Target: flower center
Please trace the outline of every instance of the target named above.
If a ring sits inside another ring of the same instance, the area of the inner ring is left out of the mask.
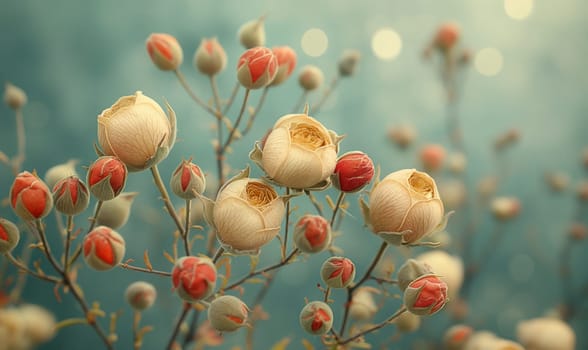
[[[274,189],[267,185],[259,182],[249,182],[246,186],[245,192],[246,194],[246,200],[252,205],[262,210],[265,206],[269,205],[272,201],[278,197],[278,196]]]
[[[324,133],[320,129],[315,126],[306,123],[302,123],[293,126],[290,130],[290,135],[293,143],[295,143],[305,148],[310,150],[314,150],[329,143],[325,138]]]
[[[411,187],[414,191],[423,195],[428,199],[432,199],[435,195],[434,191],[434,187],[430,179],[426,177],[420,173],[416,172],[409,177],[408,181]]]

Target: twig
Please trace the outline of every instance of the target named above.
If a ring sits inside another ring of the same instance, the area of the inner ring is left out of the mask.
[[[245,136],[250,130],[254,123],[255,119],[264,103],[269,90],[270,86],[266,86],[263,91],[259,101],[253,112],[250,116],[247,123],[245,129],[241,132],[242,136]]]
[[[151,167],[150,169],[153,176],[154,181],[161,195],[168,213],[174,222],[179,232],[183,232],[184,230],[183,226],[180,220],[170,199],[169,195],[160,175],[157,164]]]
[[[389,324],[403,313],[407,311],[406,307],[402,306],[397,312],[384,321],[374,326],[364,330],[356,334],[355,335],[340,342],[337,343],[340,345],[344,345],[357,339],[367,334],[375,331],[380,329]]]
[[[172,350],[177,336],[181,327],[181,325],[191,307],[189,303],[184,302],[182,311],[180,315],[172,332],[170,339],[166,348],[168,350]]]
[[[161,271],[145,268],[143,268],[135,266],[130,265],[126,263],[120,263],[118,266],[125,269],[136,271],[153,274],[167,277],[171,277],[172,274],[169,272]]]
[[[183,86],[185,90],[192,99],[199,105],[207,111],[218,119],[221,119],[221,116],[212,109],[196,95],[187,82],[184,76],[180,71],[176,69],[174,72],[182,86]]]
[[[324,91],[323,95],[319,101],[316,105],[312,106],[311,110],[313,114],[317,114],[320,110],[320,109],[324,104],[330,96],[337,86],[339,79],[339,75],[336,75],[332,80],[329,87]]]

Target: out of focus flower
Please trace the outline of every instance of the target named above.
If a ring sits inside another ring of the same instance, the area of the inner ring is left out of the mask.
[[[467,164],[467,160],[465,154],[461,152],[455,152],[450,154],[448,161],[448,166],[451,171],[457,174],[458,174],[462,173],[465,169]]]
[[[465,272],[463,263],[460,257],[455,255],[452,255],[442,250],[437,249],[428,251],[417,256],[415,259],[424,263],[430,267],[431,271],[447,284],[449,298],[453,299],[457,297],[463,282]]]
[[[460,29],[456,23],[444,23],[440,25],[436,33],[433,41],[433,45],[437,48],[443,52],[445,52],[455,47],[459,39],[460,35]]]
[[[112,156],[101,156],[89,167],[87,177],[87,182],[91,192],[98,200],[105,201],[111,200],[120,194],[124,188],[128,174],[126,166],[119,158]]]
[[[452,179],[445,180],[439,183],[439,191],[444,204],[447,208],[452,209],[456,209],[462,206],[465,201],[467,197],[467,190],[463,182],[454,178]]]
[[[361,56],[360,52],[357,50],[348,50],[343,53],[343,55],[339,61],[338,64],[339,75],[343,77],[347,77],[352,75],[355,73],[359,61]]]
[[[299,320],[302,327],[308,333],[315,335],[321,335],[329,332],[333,324],[333,314],[329,305],[321,301],[314,301],[307,304],[302,310],[299,316]]]
[[[477,331],[469,335],[464,345],[457,349],[469,350],[492,349],[493,344],[498,340],[495,334],[488,331]]]
[[[240,43],[247,49],[265,45],[266,36],[265,32],[264,21],[265,17],[263,16],[258,19],[253,20],[249,21],[242,25],[238,31],[238,35]]]
[[[324,217],[316,215],[303,215],[298,221],[295,227],[293,236],[294,242],[297,248],[306,253],[316,253],[322,251],[327,248],[331,241],[331,227],[329,222]]]
[[[111,269],[118,265],[123,259],[125,252],[125,242],[122,236],[112,229],[105,226],[98,226],[85,236],[83,243],[83,253],[86,263],[91,267],[97,270],[102,271]]]
[[[44,218],[53,208],[53,199],[50,191],[46,184],[34,174],[24,171],[16,176],[10,190],[10,200],[11,206],[14,211],[22,220],[27,221]]]
[[[491,210],[495,217],[500,220],[507,220],[512,219],[520,214],[521,206],[520,201],[514,197],[496,197],[491,204]]]
[[[337,160],[338,144],[341,138],[332,131],[326,129],[324,125],[315,119],[305,114],[290,114],[282,117],[275,123],[263,146],[258,142],[249,157],[256,162],[265,172],[271,180],[283,186],[299,189],[323,188],[329,184],[329,179],[335,168]]]
[[[226,67],[227,61],[227,56],[225,50],[219,43],[215,37],[210,39],[206,38],[202,39],[201,43],[195,53],[194,58],[194,64],[199,71],[203,74],[211,76],[215,75],[222,71]]]
[[[124,192],[112,200],[106,201],[102,204],[101,208],[96,218],[97,224],[107,226],[113,229],[117,229],[125,225],[130,217],[131,209],[134,199],[138,194],[138,192]]]
[[[410,283],[414,280],[421,276],[431,274],[432,272],[431,267],[424,262],[414,259],[408,259],[401,266],[398,271],[397,277],[400,290],[404,292]]]
[[[316,89],[322,85],[324,78],[323,72],[317,67],[313,65],[307,65],[302,68],[299,74],[298,80],[300,85],[303,89],[307,91],[311,91]]]
[[[588,201],[588,181],[586,180],[584,180],[580,182],[577,188],[577,195],[579,199],[584,201]]]
[[[353,282],[356,272],[354,263],[350,259],[343,257],[330,257],[322,264],[321,271],[321,277],[327,286],[334,288],[344,288],[348,286]]]
[[[297,62],[297,56],[295,52],[291,47],[287,46],[273,47],[272,50],[277,59],[278,66],[276,75],[270,85],[272,86],[276,86],[284,82],[288,78],[290,77],[293,72]]]
[[[53,338],[57,331],[56,327],[57,323],[53,314],[43,307],[39,305],[31,304],[23,304],[18,309],[22,318],[23,318],[26,330],[26,337],[35,345],[47,342]]]
[[[429,172],[439,170],[442,166],[446,156],[446,152],[443,146],[436,144],[430,144],[423,147],[420,152],[420,160],[425,170]]]
[[[215,266],[211,259],[204,257],[186,256],[177,260],[172,271],[172,281],[173,287],[177,292],[180,297],[186,301],[191,302],[202,300],[211,296],[215,289],[217,277],[217,271]]]
[[[20,232],[18,228],[15,224],[8,220],[0,217],[0,254],[11,252],[17,245],[20,239]]]
[[[130,284],[127,288],[125,292],[125,298],[128,304],[135,310],[141,311],[150,308],[154,303],[157,297],[157,292],[154,286],[150,283],[143,281],[137,281]]]
[[[236,253],[256,253],[264,245],[268,243],[279,233],[281,224],[285,214],[285,198],[278,196],[277,192],[267,183],[259,179],[249,178],[248,169],[226,183],[219,192],[215,202],[205,199],[205,218],[214,229],[218,240],[226,249]]]
[[[541,350],[572,350],[576,349],[576,336],[573,329],[566,323],[560,319],[552,318],[536,318],[519,322],[516,331],[518,340],[526,349]]]
[[[551,172],[545,174],[545,179],[548,185],[552,190],[556,192],[560,192],[564,190],[568,187],[570,180],[568,175],[562,172]]]
[[[138,91],[133,95],[121,97],[113,106],[103,111],[98,117],[98,140],[102,152],[106,155],[115,156],[125,163],[130,171],[138,171],[150,168],[166,158],[175,141],[176,133],[176,121],[175,114],[168,103],[167,107],[169,118],[157,102]]]
[[[331,178],[334,187],[343,192],[356,192],[362,189],[372,180],[374,173],[374,165],[370,157],[365,153],[358,151],[353,151],[344,154],[337,159],[337,163]]]
[[[79,177],[75,167],[79,160],[71,159],[65,163],[56,165],[48,169],[44,177],[45,182],[49,188],[53,188],[57,182],[63,179],[74,175]]]
[[[412,244],[439,228],[444,220],[444,208],[434,180],[428,174],[411,169],[404,169],[392,173],[387,176],[372,189],[369,198],[369,209],[365,207],[368,221],[374,233],[385,234],[384,239],[394,244]]]
[[[53,200],[56,210],[66,215],[76,215],[84,211],[88,207],[89,201],[89,192],[85,184],[76,176],[70,176],[59,181],[53,188]]]
[[[27,96],[25,92],[20,88],[10,83],[6,83],[5,86],[4,97],[4,101],[6,105],[15,110],[22,108],[27,102]]]
[[[183,52],[181,47],[176,38],[169,34],[163,33],[152,33],[148,38],[146,42],[146,47],[149,55],[153,63],[160,69],[164,71],[169,71],[176,70],[181,64],[183,60]]]
[[[213,328],[220,332],[229,332],[234,331],[246,325],[249,310],[246,304],[238,298],[233,296],[225,295],[216,298],[211,302],[208,308],[208,319]]]
[[[266,86],[270,84],[276,76],[278,69],[278,62],[276,57],[272,51],[268,48],[259,46],[249,49],[242,54],[237,65],[237,77],[242,86],[248,89],[258,89]]]
[[[500,135],[497,139],[495,143],[495,148],[498,152],[499,151],[516,143],[520,138],[520,132],[516,129],[511,129],[506,132]]]
[[[399,332],[405,333],[409,333],[414,332],[420,328],[421,322],[421,317],[409,312],[404,312],[397,317],[394,322]]]
[[[375,315],[378,310],[378,306],[376,304],[374,300],[373,294],[379,292],[378,290],[371,287],[362,286],[356,289],[353,294],[351,303],[349,306],[349,316],[353,319],[357,321],[367,321],[371,319]]]
[[[399,147],[403,149],[407,147],[412,144],[415,139],[417,135],[415,128],[411,125],[405,125],[400,125],[392,127],[388,130],[388,135],[389,139],[393,142]]]
[[[443,342],[445,349],[450,350],[462,350],[465,344],[473,333],[473,329],[467,325],[459,324],[451,327],[446,331],[443,338]]]
[[[448,300],[447,295],[447,284],[437,276],[432,274],[427,275],[423,275],[412,281],[404,291],[403,302],[409,312],[421,316],[429,316],[434,314],[441,310]]]
[[[478,182],[478,187],[477,185],[478,192],[481,197],[486,198],[492,196],[496,191],[497,186],[498,182],[497,178],[493,176],[488,176],[483,178]]]
[[[185,199],[194,199],[198,195],[203,193],[206,187],[206,179],[199,166],[189,161],[183,160],[173,173],[170,182],[170,186],[173,192],[179,197]]]
[[[581,223],[577,222],[578,223],[572,223],[572,224],[569,229],[569,237],[575,240],[584,240],[587,236],[588,238],[588,227],[585,225]]]

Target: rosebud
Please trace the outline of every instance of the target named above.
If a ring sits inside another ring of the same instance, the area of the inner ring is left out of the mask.
[[[453,23],[443,23],[438,29],[436,35],[434,39],[434,46],[440,50],[444,52],[448,51],[456,45],[460,35],[460,30],[457,24]]]
[[[403,302],[409,312],[421,316],[430,316],[440,311],[448,300],[447,295],[447,285],[437,276],[433,274],[427,274],[419,277],[411,282],[404,291]]]
[[[347,77],[353,75],[355,72],[359,61],[361,56],[359,51],[355,50],[348,50],[345,51],[338,64],[339,75],[343,77]]]
[[[403,333],[408,333],[413,332],[419,329],[421,322],[421,317],[409,312],[404,312],[396,318],[394,322],[398,330]]]
[[[322,251],[327,248],[331,241],[331,227],[329,222],[324,217],[316,215],[305,215],[299,219],[295,227],[293,235],[294,242],[297,248],[306,253],[316,253]]]
[[[188,302],[193,302],[205,299],[212,295],[216,285],[217,275],[217,271],[215,266],[211,259],[207,257],[186,256],[177,260],[172,271],[172,281],[173,287],[181,298]]]
[[[300,314],[299,319],[302,328],[307,332],[314,335],[322,335],[328,333],[332,327],[333,323],[333,313],[329,305],[321,301],[313,301],[304,306]]]
[[[278,66],[276,75],[270,85],[275,86],[280,84],[286,80],[292,74],[297,62],[297,58],[296,54],[294,50],[288,46],[272,47],[272,51],[276,57]]]
[[[173,173],[170,182],[170,186],[173,192],[179,197],[185,199],[192,199],[196,198],[198,194],[202,194],[204,192],[206,185],[206,179],[198,166],[190,161],[183,160]]]
[[[428,251],[417,256],[415,259],[422,262],[427,265],[434,274],[447,284],[449,298],[453,299],[457,298],[464,279],[465,271],[463,262],[459,256],[453,255],[439,249]]]
[[[103,154],[117,157],[127,166],[130,171],[138,171],[150,168],[166,158],[175,141],[176,133],[176,122],[175,113],[167,103],[168,117],[158,103],[138,91],[134,95],[121,97],[113,106],[103,111],[98,117],[98,140]]]
[[[414,280],[421,276],[431,274],[432,272],[431,268],[425,263],[421,261],[414,259],[409,259],[404,262],[404,264],[399,268],[397,277],[400,290],[404,292],[410,283]]]
[[[374,165],[370,157],[365,153],[358,151],[355,151],[346,153],[339,157],[333,174],[331,178],[334,187],[343,192],[356,192],[362,189],[372,180],[374,173]]]
[[[71,176],[59,181],[53,188],[53,199],[56,210],[66,215],[76,215],[84,211],[88,207],[89,201],[89,193],[85,184],[76,176]]]
[[[133,283],[128,286],[125,292],[125,298],[127,302],[134,310],[141,311],[149,308],[153,305],[155,301],[157,296],[157,292],[154,286],[147,282],[142,281],[138,281]]]
[[[348,286],[353,282],[356,272],[354,263],[350,259],[343,257],[330,257],[322,264],[321,271],[321,277],[327,286],[334,288],[344,288]]]
[[[373,293],[377,293],[379,291],[370,287],[359,287],[353,294],[351,303],[349,306],[349,316],[353,319],[359,321],[366,321],[371,319],[375,315],[378,310],[378,307],[375,302],[373,297]]]
[[[461,350],[472,334],[473,330],[470,326],[466,325],[459,324],[449,328],[445,333],[443,338],[443,342],[447,350]]]
[[[303,89],[307,91],[311,91],[316,89],[322,85],[324,78],[323,72],[317,67],[313,65],[307,65],[301,69],[298,80],[300,85]]]
[[[515,217],[519,214],[521,209],[521,205],[518,199],[514,197],[496,197],[491,204],[491,210],[495,217],[499,220],[507,220],[511,219]]]
[[[107,201],[112,199],[119,195],[122,191],[124,189],[128,173],[125,165],[119,158],[111,156],[104,156],[97,159],[89,168],[87,176],[87,182],[93,195],[98,199],[102,201]]]
[[[576,347],[576,336],[573,329],[566,323],[560,319],[552,318],[537,318],[523,321],[517,325],[516,330],[518,340],[526,349],[541,350],[574,350]]]
[[[23,318],[26,329],[27,338],[34,344],[40,344],[51,340],[55,335],[57,331],[56,327],[57,323],[53,314],[43,307],[39,305],[29,304],[23,304],[18,309],[22,318]]]
[[[11,108],[17,110],[23,107],[27,102],[27,96],[25,92],[20,88],[10,83],[6,83],[5,85],[4,100],[5,104]]]
[[[250,49],[259,46],[265,45],[266,38],[264,24],[264,15],[261,18],[247,22],[241,26],[238,32],[239,41],[246,49]]]
[[[161,70],[166,71],[176,70],[181,64],[183,60],[183,54],[182,49],[176,38],[171,35],[163,33],[152,33],[148,38],[146,42],[146,47],[149,55],[154,64]]]
[[[133,201],[138,194],[138,192],[127,192],[122,194],[111,200],[103,202],[100,210],[96,218],[97,224],[107,226],[113,229],[117,229],[125,225],[129,218]]]
[[[57,182],[61,180],[70,176],[75,176],[79,177],[79,176],[75,168],[79,160],[71,159],[65,163],[53,166],[54,167],[49,168],[45,174],[44,179],[45,182],[49,188],[53,188]]]
[[[125,252],[125,241],[122,236],[110,228],[105,226],[98,226],[85,236],[83,243],[83,253],[86,263],[91,267],[99,271],[102,271],[111,269],[118,265],[123,259]]]
[[[225,51],[216,38],[206,39],[206,38],[202,40],[200,45],[196,51],[194,57],[194,63],[198,70],[203,74],[211,76],[219,73],[226,67],[227,61],[227,56]]]
[[[13,223],[3,218],[0,218],[0,254],[11,252],[17,245],[19,241],[20,237],[20,232],[17,226]]]
[[[415,128],[411,125],[398,125],[400,126],[391,127],[388,132],[389,139],[393,142],[399,147],[403,149],[407,147],[414,142],[417,134]]]
[[[35,175],[25,171],[17,175],[10,190],[11,207],[19,218],[25,221],[40,219],[46,216],[51,210],[53,206],[53,199],[49,189],[44,182]]]
[[[440,169],[443,164],[445,157],[446,152],[442,145],[435,144],[425,145],[421,150],[420,155],[420,159],[423,166],[426,171],[430,172],[435,171]]]
[[[444,208],[434,180],[428,174],[411,169],[405,169],[391,173],[372,188],[369,198],[369,208],[364,204],[364,213],[368,222],[372,228],[373,232],[380,234],[392,244],[412,244],[438,229],[444,220]]]
[[[270,84],[276,76],[278,64],[276,57],[270,48],[263,47],[256,47],[248,50],[243,53],[240,58],[237,67],[237,76],[240,83],[247,89],[258,89],[266,86]]]
[[[241,327],[245,326],[249,310],[246,304],[238,298],[233,296],[226,295],[215,298],[210,304],[208,308],[208,320],[213,328],[220,332],[229,332],[237,330]]]

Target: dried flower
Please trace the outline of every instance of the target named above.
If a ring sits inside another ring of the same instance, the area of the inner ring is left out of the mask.
[[[180,297],[186,301],[191,302],[202,300],[208,298],[214,291],[216,285],[217,275],[216,268],[212,260],[207,257],[186,256],[177,260],[172,271],[172,281],[173,287],[177,292]]]
[[[8,220],[0,217],[0,254],[9,253],[17,246],[20,239],[20,232],[18,228],[15,224]]]
[[[307,304],[302,310],[299,317],[300,323],[303,329],[307,332],[314,335],[323,335],[331,330],[333,323],[333,313],[329,305],[321,301],[314,301]]]
[[[112,229],[105,226],[98,226],[85,236],[83,243],[83,253],[86,263],[91,267],[97,270],[102,271],[111,269],[118,265],[123,259],[125,252],[125,241],[122,236]]]
[[[238,298],[233,296],[225,295],[216,298],[211,302],[208,308],[208,319],[213,328],[220,332],[229,332],[234,331],[246,325],[249,310],[246,304]]]
[[[570,325],[560,319],[544,317],[520,321],[516,328],[517,337],[519,341],[526,349],[541,350],[574,350],[576,347],[576,335]]]
[[[278,66],[276,75],[270,85],[272,86],[276,86],[284,82],[293,72],[297,62],[297,56],[295,52],[291,47],[287,46],[273,47],[272,50],[276,57]]]
[[[258,142],[249,157],[256,162],[265,172],[271,180],[283,186],[299,189],[325,188],[329,183],[329,178],[335,169],[338,147],[341,138],[332,131],[328,130],[317,120],[305,114],[290,114],[282,117],[275,123],[263,146]]]
[[[357,50],[346,50],[338,63],[338,68],[340,76],[345,77],[351,76],[355,73],[359,61],[361,56],[360,52]]]
[[[53,206],[53,199],[50,191],[46,184],[35,175],[25,171],[17,175],[11,187],[10,192],[11,207],[14,211],[22,220],[27,221],[44,218],[50,212]]]
[[[79,176],[75,168],[76,164],[77,164],[79,160],[71,159],[65,163],[53,166],[54,167],[49,168],[45,174],[44,179],[45,182],[49,188],[53,188],[57,182],[61,180],[70,176]]]
[[[170,185],[173,192],[179,197],[185,199],[194,199],[198,195],[203,193],[206,187],[206,179],[200,168],[195,164],[190,161],[183,160],[173,173],[171,178]]]
[[[374,165],[370,157],[365,153],[358,151],[353,151],[344,154],[338,158],[334,172],[331,178],[334,187],[343,192],[356,192],[364,188],[372,180],[374,173]]]
[[[90,190],[95,197],[102,201],[108,201],[118,196],[122,191],[124,189],[128,173],[125,165],[119,158],[111,156],[101,156],[88,168],[87,180]]]
[[[411,169],[405,169],[391,173],[372,188],[369,199],[369,209],[366,208],[367,219],[371,226],[373,231],[381,235],[385,233],[382,237],[392,244],[413,244],[425,236],[439,229],[439,225],[443,225],[444,217],[444,208],[434,180],[428,174]]]
[[[280,197],[270,185],[259,179],[248,178],[248,169],[227,182],[220,190],[215,201],[205,200],[205,215],[206,219],[216,232],[217,238],[224,248],[236,253],[257,253],[259,248],[271,241],[279,232],[281,224],[285,214],[284,198]]]
[[[419,277],[411,282],[404,291],[403,302],[409,312],[421,316],[430,316],[441,310],[448,300],[447,295],[447,285],[437,276],[433,274],[427,274]]]
[[[6,83],[5,85],[4,100],[5,104],[14,110],[17,110],[23,107],[27,102],[27,96],[25,92],[20,88],[10,83]]]
[[[356,272],[355,265],[350,259],[343,257],[330,257],[322,264],[321,271],[321,277],[327,286],[334,288],[344,288],[348,286],[353,282]]]
[[[239,41],[246,49],[250,49],[259,46],[265,45],[266,36],[265,32],[264,23],[264,15],[258,19],[253,20],[247,22],[241,26],[238,32]]]
[[[324,80],[324,76],[322,71],[317,67],[313,65],[307,65],[302,68],[299,74],[299,78],[298,80],[300,85],[303,89],[307,91],[311,91],[316,89],[321,86]]]
[[[125,192],[113,199],[104,202],[96,218],[97,224],[107,226],[113,229],[117,229],[125,225],[129,218],[133,201],[138,194],[138,192]]]
[[[293,235],[294,242],[297,248],[306,253],[316,253],[324,250],[331,243],[331,227],[329,222],[324,217],[316,215],[304,215],[297,222]]]
[[[70,176],[59,181],[53,188],[53,200],[56,210],[66,215],[76,215],[84,211],[88,207],[89,201],[89,193],[85,184],[76,176]]]
[[[278,61],[271,49],[264,47],[254,47],[244,52],[240,58],[237,67],[237,77],[242,86],[248,89],[258,89],[267,86],[272,82],[276,75],[278,66]]]
[[[130,171],[140,171],[155,165],[166,158],[175,141],[176,133],[176,122],[175,113],[167,103],[168,118],[158,103],[138,91],[134,95],[121,97],[113,106],[103,111],[98,117],[98,141],[104,155],[116,156],[127,166]]]
[[[183,60],[183,52],[181,47],[176,38],[169,34],[161,33],[153,33],[148,38],[146,42],[146,47],[149,55],[154,64],[160,69],[164,71],[169,71],[176,70],[181,64]]]
[[[135,310],[141,311],[149,308],[153,305],[157,297],[157,292],[154,286],[148,282],[142,281],[137,281],[130,284],[127,288],[125,292],[125,298],[127,302],[131,307]]]
[[[225,50],[219,43],[215,37],[210,39],[206,38],[202,40],[200,45],[196,51],[194,57],[194,64],[199,71],[203,74],[211,76],[215,75],[222,71],[226,67],[227,61],[227,56]]]

